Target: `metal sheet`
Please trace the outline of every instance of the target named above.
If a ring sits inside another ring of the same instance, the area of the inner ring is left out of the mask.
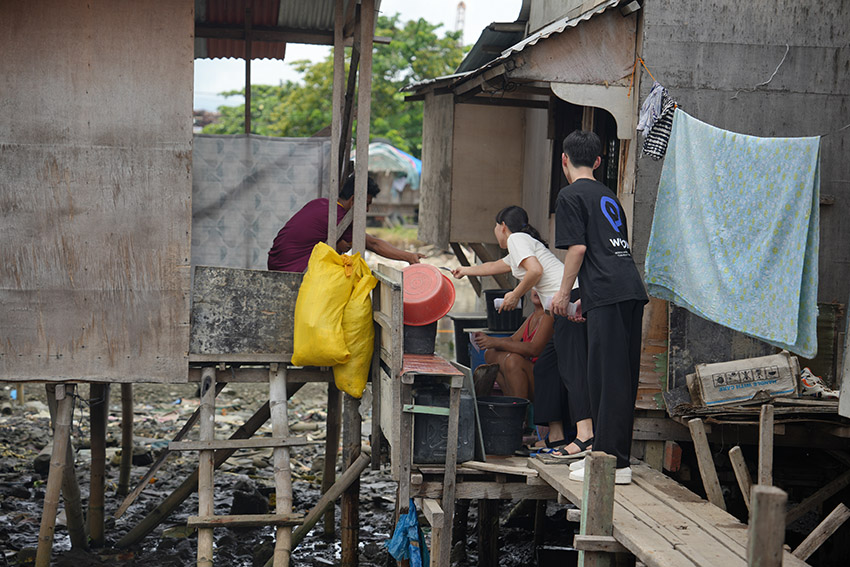
[[[83,2],[0,3],[0,90],[5,96],[0,111],[0,345],[0,380],[70,380],[124,382],[185,382],[187,361],[191,178],[192,1],[164,3],[149,0],[122,4],[95,4]]]
[[[190,353],[195,354],[264,354],[293,353],[293,328],[295,304],[303,275],[295,273],[208,267],[195,267],[194,274]]]

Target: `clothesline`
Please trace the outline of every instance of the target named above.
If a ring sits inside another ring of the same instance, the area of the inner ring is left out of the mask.
[[[634,80],[637,69],[638,61],[653,81],[657,83],[657,80],[649,69],[644,60],[640,54],[636,54],[632,72],[630,78],[630,83],[627,95],[629,98],[634,84]],[[775,76],[784,62],[790,50],[790,46],[786,44],[786,51],[781,60],[767,81],[760,83],[751,89],[739,89],[731,99],[736,99],[738,94],[743,91],[746,92],[755,92],[759,87],[767,85]],[[835,134],[850,128],[850,122],[837,129],[818,136],[823,137]]]

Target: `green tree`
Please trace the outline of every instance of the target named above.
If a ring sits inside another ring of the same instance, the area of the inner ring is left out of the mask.
[[[422,19],[400,23],[400,16],[379,16],[375,35],[392,37],[390,45],[375,45],[373,52],[373,64],[371,138],[387,138],[392,144],[418,157],[421,153],[422,102],[405,103],[400,88],[412,82],[452,73],[460,63],[464,51],[460,44],[460,32],[446,32],[441,38],[437,33],[442,25],[430,23]],[[291,64],[303,76],[300,83],[287,82],[277,86],[252,85],[252,133],[272,136],[293,137],[309,136],[330,124],[333,75],[333,58],[331,53],[321,62],[296,61]],[[235,134],[244,132],[244,105],[219,107],[221,120],[204,128],[204,133],[223,134]],[[227,96],[244,94],[244,90],[221,93]],[[351,51],[346,50],[346,73]]]

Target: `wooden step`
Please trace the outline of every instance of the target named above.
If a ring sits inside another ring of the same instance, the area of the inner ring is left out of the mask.
[[[250,527],[275,526],[290,527],[300,525],[303,521],[305,517],[301,514],[250,514],[246,515],[195,516],[189,516],[187,523],[187,527],[198,528],[208,528],[224,526],[235,527]]]
[[[295,437],[277,438],[273,437],[244,439],[229,439],[198,441],[177,441],[169,443],[168,447],[170,451],[188,451],[211,450],[234,449],[273,448],[279,447],[300,446],[306,445],[312,443],[305,437],[297,436]]]

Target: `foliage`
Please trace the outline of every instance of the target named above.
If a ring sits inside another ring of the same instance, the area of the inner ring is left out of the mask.
[[[459,32],[446,32],[442,38],[436,34],[442,24],[432,24],[423,19],[401,23],[397,14],[391,17],[379,16],[375,35],[392,37],[391,45],[375,45],[373,52],[373,70],[371,120],[371,138],[385,138],[395,146],[416,156],[421,157],[422,102],[405,103],[403,94],[398,91],[408,83],[452,73],[463,57]],[[333,53],[320,62],[296,61],[291,64],[304,78],[298,83],[288,81],[277,86],[252,84],[251,133],[270,136],[299,137],[311,136],[330,124],[333,75]],[[213,134],[236,134],[244,132],[244,104],[236,106],[221,106],[221,120],[204,128],[203,132]],[[226,96],[244,95],[244,90],[221,93]],[[350,58],[350,48],[346,56],[346,75]]]

